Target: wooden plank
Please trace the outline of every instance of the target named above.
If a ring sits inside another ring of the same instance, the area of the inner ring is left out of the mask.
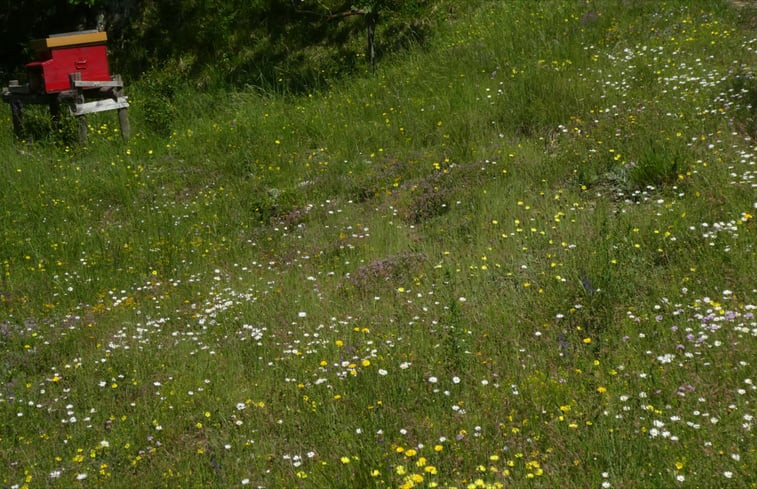
[[[123,82],[120,80],[98,81],[73,80],[73,86],[76,88],[89,88],[112,87],[123,87]]]
[[[56,37],[62,37],[74,35],[96,33],[100,31],[97,29],[90,29],[88,30],[81,30],[73,31],[62,33],[55,33],[47,36],[51,38]]]
[[[128,108],[129,105],[126,97],[119,97],[116,99],[105,99],[75,104],[71,109],[71,114],[75,116],[80,116],[92,113]]]
[[[29,92],[27,84],[26,86],[27,90],[23,90],[24,87],[4,87],[2,90],[2,97],[3,101],[10,103],[15,100],[17,100],[24,105],[31,104],[49,104],[51,100],[51,96],[43,93],[43,94]]]
[[[86,32],[82,33],[73,33],[53,36],[43,39],[34,41],[33,45],[36,49],[45,48],[49,49],[70,46],[80,45],[84,44],[103,43],[107,40],[107,36],[106,32]]]
[[[18,94],[29,94],[31,93],[30,88],[28,84],[24,85],[11,85],[7,87],[7,89],[9,93]]]

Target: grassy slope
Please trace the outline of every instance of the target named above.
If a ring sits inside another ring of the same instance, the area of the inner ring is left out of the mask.
[[[497,2],[440,26],[432,45],[383,64],[375,78],[346,81],[329,93],[297,98],[246,93],[192,96],[175,102],[178,116],[164,138],[143,131],[122,145],[107,115],[95,121],[89,146],[13,146],[7,115],[0,126],[3,191],[0,369],[0,458],[2,486],[211,487],[523,487],[750,487],[754,453],[754,169],[753,116],[755,46],[752,13],[715,2],[544,2]],[[145,88],[132,88],[134,127],[149,117]]]

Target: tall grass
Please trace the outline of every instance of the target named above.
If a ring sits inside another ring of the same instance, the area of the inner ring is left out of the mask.
[[[253,92],[198,94],[181,85],[163,105],[149,83],[130,87],[135,137],[122,143],[109,115],[91,118],[91,142],[80,146],[55,137],[28,146],[13,141],[7,114],[0,125],[1,193],[0,391],[0,483],[5,487],[555,487],[754,487],[754,219],[754,156],[750,78],[755,62],[754,33],[741,10],[722,2],[554,2],[491,2],[480,8],[458,10],[425,47],[382,61],[374,77],[338,81],[329,91],[302,96]]]

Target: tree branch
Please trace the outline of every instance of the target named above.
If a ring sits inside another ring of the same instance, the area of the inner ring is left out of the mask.
[[[360,8],[358,9],[352,9],[337,13],[331,15],[326,18],[329,20],[343,18],[356,15],[367,15],[365,9]]]

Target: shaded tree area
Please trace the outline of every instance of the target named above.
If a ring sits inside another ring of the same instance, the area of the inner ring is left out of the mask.
[[[0,5],[0,77],[3,81],[10,76],[17,75],[23,71],[23,64],[31,60],[33,55],[28,45],[32,39],[44,37],[50,33],[65,32],[85,29],[90,23],[94,27],[96,20],[86,18],[96,14],[91,5],[75,1],[65,2],[51,2],[47,0],[26,0],[22,2],[15,0],[1,0]]]
[[[23,73],[23,64],[31,59],[29,41],[52,33],[99,28],[108,31],[111,62],[114,71],[135,79],[147,73],[161,72],[165,76],[192,82],[201,88],[216,85],[251,86],[280,89],[297,92],[327,86],[331,80],[371,68],[372,64],[387,54],[424,40],[444,0],[69,0],[65,2],[3,0],[4,7],[0,13],[0,82]]]

